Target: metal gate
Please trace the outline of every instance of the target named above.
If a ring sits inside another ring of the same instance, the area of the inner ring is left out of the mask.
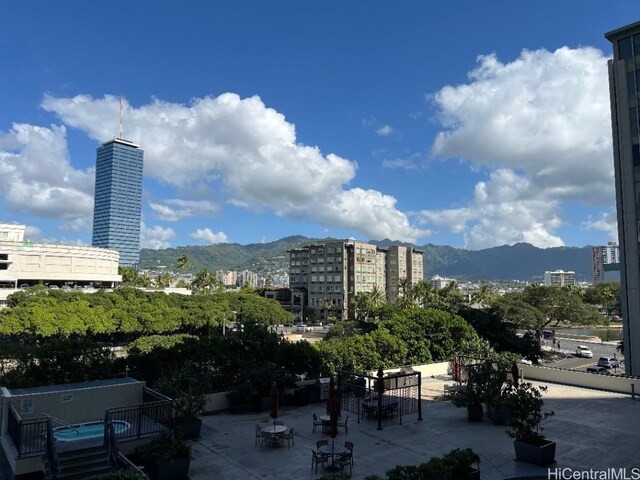
[[[377,429],[382,431],[382,421],[398,418],[400,424],[402,424],[403,417],[417,413],[419,421],[422,421],[421,386],[421,373],[408,368],[403,368],[400,373],[385,375],[381,367],[376,376],[342,371],[338,372],[338,393],[341,410],[347,411],[356,415],[358,424],[363,419],[376,419],[378,425]]]

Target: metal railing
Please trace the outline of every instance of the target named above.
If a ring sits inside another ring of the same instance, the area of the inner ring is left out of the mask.
[[[125,422],[129,427],[115,432],[115,437],[119,440],[126,440],[143,437],[149,435],[165,431],[171,428],[173,420],[173,400],[167,399],[135,405],[108,409],[106,414],[112,423]]]
[[[23,419],[12,404],[9,402],[8,414],[7,431],[18,453],[19,457],[42,455],[46,451],[47,428],[48,419],[41,417],[37,417],[29,419]]]
[[[58,457],[56,448],[55,443],[55,439],[53,431],[52,418],[48,418],[47,421],[46,455],[48,460],[49,468],[49,473],[51,477],[55,479],[59,471]]]

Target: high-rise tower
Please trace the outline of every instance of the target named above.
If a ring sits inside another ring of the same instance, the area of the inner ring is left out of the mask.
[[[604,36],[613,43],[613,59],[609,61],[609,74],[616,196],[618,228],[618,239],[620,248],[621,300],[623,323],[623,338],[625,346],[625,367],[627,375],[640,375],[640,187],[640,140],[639,136],[640,56],[640,22],[609,32]]]
[[[139,260],[143,169],[143,152],[137,144],[118,138],[104,143],[97,150],[92,246],[114,249],[120,253],[120,264],[124,266],[137,265]]]

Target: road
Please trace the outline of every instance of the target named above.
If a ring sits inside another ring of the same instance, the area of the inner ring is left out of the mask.
[[[566,358],[547,364],[550,366],[574,370],[583,371],[589,366],[597,364],[598,358],[602,356],[616,356],[622,362],[625,357],[616,351],[616,343],[612,342],[608,344],[591,343],[575,340],[559,339],[562,352],[566,354]],[[589,347],[593,353],[593,358],[583,358],[575,356],[575,350],[578,345],[583,345]],[[624,368],[615,369],[611,372],[619,374],[624,373]]]

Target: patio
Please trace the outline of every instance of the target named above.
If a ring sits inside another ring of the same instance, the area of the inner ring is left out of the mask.
[[[423,401],[423,422],[417,421],[417,415],[406,416],[400,426],[397,418],[384,420],[382,432],[377,430],[377,420],[350,417],[348,435],[341,429],[335,439],[336,445],[343,445],[346,439],[354,443],[354,462],[352,479],[361,479],[372,474],[381,474],[398,464],[418,464],[457,448],[473,448],[481,457],[481,479],[488,480],[533,476],[547,478],[548,469],[514,461],[513,441],[505,434],[505,427],[497,426],[488,419],[478,425],[467,422],[465,410],[456,408],[449,401],[433,401],[434,394],[441,394],[447,381],[427,379],[423,387],[428,399]],[[190,473],[191,480],[219,479],[267,479],[316,478],[331,473],[319,466],[317,475],[311,468],[311,450],[315,448],[317,440],[331,439],[319,429],[312,433],[312,414],[324,414],[325,402],[302,407],[281,408],[278,420],[295,429],[295,443],[289,448],[264,448],[254,445],[256,424],[268,425],[271,421],[268,412],[238,415],[223,413],[204,417],[201,439],[192,442],[193,456]],[[581,470],[640,466],[640,402],[632,401],[630,396],[561,385],[550,384],[545,397],[547,407],[557,413],[545,425],[545,434],[557,443],[556,464],[551,467]],[[602,444],[616,447],[603,449]]]

